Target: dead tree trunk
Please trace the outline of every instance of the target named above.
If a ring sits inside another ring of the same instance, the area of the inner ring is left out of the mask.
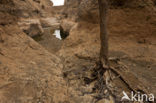
[[[101,43],[100,56],[100,60],[104,68],[108,68],[109,64],[108,59],[108,40],[107,25],[107,17],[108,7],[107,0],[98,0],[99,6],[100,21],[100,35]]]

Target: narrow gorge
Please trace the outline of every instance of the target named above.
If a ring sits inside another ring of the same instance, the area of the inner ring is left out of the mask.
[[[65,0],[64,4],[58,5],[57,3],[63,0],[0,0],[0,103],[155,103],[156,89],[156,19],[156,4],[155,0],[108,0],[108,14],[107,27],[109,38],[108,42],[109,46],[109,68],[104,68],[99,59],[100,55],[101,42],[100,35],[100,21],[98,0]]]

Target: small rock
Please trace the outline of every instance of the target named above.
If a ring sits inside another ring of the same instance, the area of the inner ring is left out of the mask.
[[[146,43],[146,39],[142,39],[138,40],[139,45],[140,44],[142,44]]]
[[[36,65],[36,62],[31,61],[30,64]]]
[[[103,99],[97,102],[98,103],[115,103],[114,99],[111,95],[109,98],[109,100],[107,99]]]
[[[37,36],[39,36],[43,34],[44,32],[44,31],[39,20],[35,19],[31,19],[29,20],[25,20],[18,22],[18,24],[21,30],[22,30],[28,35],[32,37]]]

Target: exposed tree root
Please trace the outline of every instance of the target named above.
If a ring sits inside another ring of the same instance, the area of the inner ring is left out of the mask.
[[[119,78],[124,84],[128,89],[130,91],[136,92],[137,94],[138,90],[141,94],[149,94],[149,93],[146,88],[147,87],[143,85],[134,75],[129,73],[124,75],[125,72],[128,72],[126,71],[121,71],[119,70],[123,68],[122,67],[119,63],[118,70],[116,67],[104,68],[103,67],[101,63],[99,62],[97,62],[95,68],[93,68],[92,78],[90,80],[92,81],[88,83],[90,83],[96,80],[97,81],[93,90],[94,90],[92,93],[94,93],[95,90],[97,92],[97,95],[94,96],[94,98],[93,103],[97,103],[99,101],[103,99],[109,99],[110,96],[114,98],[114,103],[130,103],[128,102],[122,102],[120,99],[122,98],[117,98],[114,92],[110,89],[109,82],[112,81],[114,80],[112,79],[116,79],[110,75],[112,74],[112,73],[116,75],[116,78]],[[131,75],[132,79],[136,80],[138,84],[137,83],[135,87],[134,84],[131,84],[131,81],[128,80],[129,76],[130,75]],[[148,103],[155,103],[153,102],[145,102]],[[87,82],[90,79],[88,78]],[[107,74],[107,78],[106,76]],[[126,76],[127,74],[127,78]]]

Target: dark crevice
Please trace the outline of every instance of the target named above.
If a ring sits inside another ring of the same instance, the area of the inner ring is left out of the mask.
[[[69,32],[64,30],[61,25],[60,28],[60,35],[63,40],[65,39],[69,36]]]

